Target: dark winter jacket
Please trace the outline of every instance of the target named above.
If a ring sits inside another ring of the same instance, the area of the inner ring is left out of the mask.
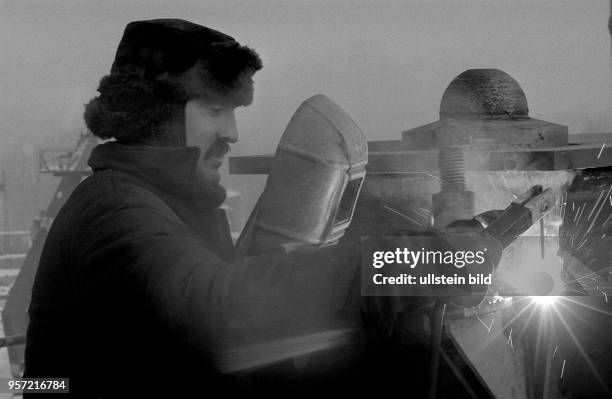
[[[26,377],[70,377],[71,392],[93,397],[116,397],[142,391],[155,392],[192,390],[211,393],[214,385],[227,383],[223,368],[240,368],[245,358],[242,349],[255,348],[263,351],[247,352],[265,358],[266,345],[292,337],[315,337],[347,327],[337,316],[355,296],[355,283],[358,269],[358,253],[352,248],[339,246],[310,253],[275,254],[241,259],[232,259],[232,245],[225,215],[194,180],[195,164],[201,152],[196,148],[164,148],[106,143],[95,148],[89,161],[95,173],[82,182],[72,194],[55,220],[47,239],[33,288],[26,352]]]

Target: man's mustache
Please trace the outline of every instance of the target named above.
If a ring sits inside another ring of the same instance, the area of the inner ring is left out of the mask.
[[[205,154],[204,159],[208,159],[212,157],[217,158],[221,158],[230,151],[230,147],[229,143],[225,140],[221,139],[216,139],[210,146],[207,150]]]

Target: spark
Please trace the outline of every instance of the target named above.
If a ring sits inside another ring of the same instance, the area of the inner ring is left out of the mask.
[[[599,197],[598,197],[593,206],[591,211],[588,216],[587,221],[590,220],[590,219],[594,212],[602,197],[604,192],[603,189],[600,193]]]
[[[605,226],[610,220],[612,218],[612,214],[611,213],[605,221],[604,221],[603,225]]]
[[[439,177],[429,173],[425,173],[425,174],[438,180],[440,180],[440,179]]]
[[[605,298],[606,303],[608,303],[608,298],[606,292],[602,291],[601,291]]]
[[[601,377],[581,344],[579,340],[574,333],[570,326],[562,315],[557,309],[553,307],[553,309],[567,332],[574,343],[576,348],[579,352],[585,361],[590,370],[593,374],[599,383],[602,387],[606,387],[606,385]],[[591,306],[586,305],[587,308]]]
[[[595,222],[599,216],[599,214],[602,208],[600,208],[600,209],[591,223],[589,227],[585,233],[582,235],[585,236],[590,232],[593,227],[595,223]]]
[[[578,210],[575,215],[573,223],[576,224],[577,224],[577,219],[578,221],[581,215],[582,211],[586,205],[586,203],[585,202],[584,206],[579,206]]]
[[[395,213],[416,224],[420,226],[422,226],[422,224],[415,220],[393,209],[385,205],[383,205],[383,207],[390,211]]]
[[[567,193],[564,194],[563,193],[560,201],[561,203],[560,211],[559,213],[562,220],[563,220],[565,215],[567,202]]]
[[[565,366],[565,362],[566,362],[564,358],[561,372],[560,379],[564,378],[563,377],[563,375]]]
[[[552,358],[554,359],[555,356],[558,348],[558,346],[555,346],[555,347]]]
[[[488,332],[490,334],[494,319],[492,320],[491,325],[492,326],[488,326],[479,316],[477,312],[476,314],[475,314],[477,318],[485,328]]]
[[[529,301],[529,297],[524,297],[520,299],[513,299],[517,303],[526,301],[526,305],[509,320],[504,323],[502,321],[502,327],[495,332],[493,332],[493,337],[497,337],[504,333],[504,331],[508,328],[525,313],[529,312],[526,323],[527,325],[535,313],[535,309],[533,301]],[[481,320],[479,320],[485,327],[488,330],[489,327]],[[474,315],[478,316],[478,312]],[[489,343],[493,342],[492,339]],[[484,345],[483,347],[483,348],[487,345]]]
[[[606,144],[605,141],[602,145],[602,146],[597,157],[597,159],[599,159],[603,151]]]
[[[416,210],[411,209],[411,211],[417,215],[426,219],[429,219],[429,216],[426,214],[424,214]]]
[[[605,199],[604,201],[602,201],[601,205],[589,227],[585,233],[583,235],[587,235],[593,227],[595,222],[599,216],[603,207],[605,203]],[[600,196],[596,202],[593,208],[593,209],[589,215],[589,218],[586,220],[590,219],[591,215],[592,215],[594,210],[595,210],[595,206],[599,201],[600,197],[601,199],[601,194],[603,194],[603,189],[600,195]],[[612,191],[612,184],[607,194],[609,196]]]
[[[510,348],[513,348],[512,331],[512,329],[510,329],[510,331],[507,343],[512,347]]]

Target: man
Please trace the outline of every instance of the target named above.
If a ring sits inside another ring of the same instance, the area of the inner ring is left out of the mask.
[[[80,397],[114,397],[137,392],[173,392],[173,397],[184,391],[212,392],[215,386],[229,389],[223,368],[242,369],[242,350],[287,339],[346,327],[346,318],[337,316],[355,296],[358,250],[343,245],[307,254],[278,254],[234,260],[226,217],[219,208],[225,197],[218,170],[230,145],[238,139],[234,110],[251,103],[253,96],[253,74],[263,66],[257,54],[225,34],[182,20],[133,21],[126,28],[109,75],[101,79],[98,96],[86,106],[85,121],[95,136],[115,140],[95,147],[88,162],[95,173],[77,187],[55,220],[47,239],[33,288],[26,351],[26,377],[69,377],[71,394]]]
[[[364,383],[378,389],[377,379],[350,356],[299,357],[321,349],[358,343],[363,322],[394,328],[392,311],[377,319],[376,300],[362,306],[358,285],[359,249],[347,244],[307,252],[301,251],[235,259],[225,215],[219,208],[225,197],[218,171],[229,148],[238,138],[234,110],[250,104],[253,98],[253,75],[263,66],[257,54],[225,34],[183,20],[153,20],[128,23],[110,72],[99,82],[99,96],[86,105],[85,121],[95,136],[115,140],[95,147],[88,162],[95,173],[78,186],[57,216],[47,238],[33,288],[27,339],[25,377],[70,378],[70,390],[73,397],[112,397],[149,394],[175,397],[186,396],[186,392],[213,393],[215,389],[232,390],[252,387],[297,388],[303,393],[304,383],[321,382],[328,393],[331,374],[336,382],[349,381],[354,390]],[[377,351],[369,351],[379,378],[388,377],[387,369],[399,374],[394,381],[410,376],[403,353],[395,363]],[[502,252],[499,248],[484,267],[490,272]],[[271,365],[265,372],[243,373],[255,367]],[[414,370],[425,370],[421,363],[411,363]],[[425,380],[416,371],[411,379]],[[359,355],[358,349],[343,354]]]

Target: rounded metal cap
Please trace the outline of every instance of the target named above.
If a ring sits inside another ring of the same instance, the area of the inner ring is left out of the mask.
[[[523,119],[529,117],[527,100],[524,92],[516,80],[506,73],[497,69],[469,69],[457,76],[449,85],[444,92],[440,106],[440,119],[450,118],[461,119]]]

